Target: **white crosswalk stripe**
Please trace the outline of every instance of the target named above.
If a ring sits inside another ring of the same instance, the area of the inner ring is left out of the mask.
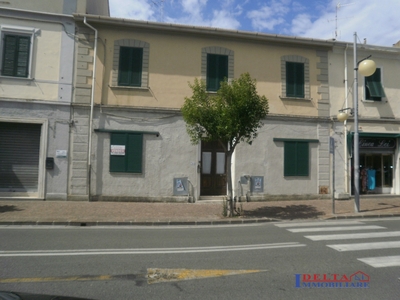
[[[365,223],[358,221],[323,221],[321,222],[309,222],[289,223],[279,223],[274,225],[277,227],[283,228],[298,227],[312,227],[323,226],[342,225],[361,225],[365,224]]]
[[[318,235],[304,236],[307,238],[314,241],[335,240],[343,240],[364,239],[372,238],[391,237],[396,237],[400,236],[400,231],[394,231],[392,232],[378,232],[360,233],[342,234],[322,235]]]
[[[374,257],[362,258],[358,258],[358,260],[363,262],[375,268],[392,267],[396,266],[400,266],[400,256],[384,256],[382,257]]]
[[[313,241],[333,241],[363,239],[383,239],[400,237],[400,231],[383,231],[386,227],[375,225],[368,225],[359,221],[323,221],[321,222],[307,222],[274,224],[278,227],[285,229],[290,232],[295,233],[300,233],[327,232],[327,234],[305,235],[304,237]],[[387,240],[389,241],[375,241],[359,243],[351,243],[327,244],[326,246],[337,251],[342,252],[371,250],[388,249],[395,249],[400,248],[400,241]],[[358,258],[356,259],[375,268],[379,268],[400,266],[400,256],[394,256],[368,257]],[[354,231],[356,232],[348,233],[340,233],[340,231]],[[366,231],[364,230],[369,230],[372,232],[361,232],[357,233],[356,231]],[[375,230],[379,230],[379,232],[374,232]],[[339,232],[333,234],[331,232]]]
[[[381,229],[386,229],[385,227],[374,225],[367,225],[363,226],[351,226],[331,227],[325,227],[321,228],[317,227],[307,228],[301,228],[289,229],[287,230],[294,233],[305,232],[314,232],[333,231],[342,231],[361,230]]]
[[[361,243],[350,244],[346,244],[328,245],[327,246],[340,252],[349,251],[370,250],[383,249],[400,248],[400,241],[387,241],[383,242]]]

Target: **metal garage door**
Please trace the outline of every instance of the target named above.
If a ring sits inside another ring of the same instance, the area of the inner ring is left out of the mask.
[[[16,123],[0,122],[0,192],[38,192],[39,157],[40,149],[41,124]]]

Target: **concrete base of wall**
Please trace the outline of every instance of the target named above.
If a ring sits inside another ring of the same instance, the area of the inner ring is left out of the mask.
[[[184,203],[193,202],[193,201],[192,197],[185,196],[181,196],[159,197],[139,197],[117,196],[103,196],[99,195],[97,196],[93,196],[91,197],[91,201],[119,202],[156,202],[165,203],[169,202],[174,203]]]
[[[67,200],[70,201],[89,201],[88,195],[68,195]]]
[[[307,195],[274,195],[262,194],[264,195],[260,195],[240,196],[239,198],[239,202],[243,202],[270,201],[284,201],[305,200],[327,200],[332,198],[332,196],[330,195],[322,195],[318,194],[312,195],[311,194]]]
[[[48,193],[46,196],[46,200],[67,200],[67,194],[61,193]]]
[[[335,193],[335,199],[338,200],[346,200],[350,199],[350,195],[347,193]]]

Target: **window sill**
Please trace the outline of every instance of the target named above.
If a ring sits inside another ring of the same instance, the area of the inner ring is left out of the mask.
[[[141,90],[146,91],[150,89],[150,87],[142,87],[126,86],[110,86],[109,84],[109,88],[114,89],[118,89],[135,90]]]
[[[383,98],[380,100],[376,100],[362,99],[361,102],[370,103],[387,103],[388,101],[387,99]]]
[[[280,99],[286,101],[302,101],[311,102],[312,100],[312,98],[305,98],[291,97],[287,97],[279,96]]]
[[[0,80],[4,80],[2,79],[9,80],[14,80],[27,81],[31,81],[35,80],[35,78],[27,77],[22,77],[6,76],[0,76]]]

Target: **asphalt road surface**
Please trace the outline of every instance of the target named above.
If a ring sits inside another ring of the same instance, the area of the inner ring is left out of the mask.
[[[99,299],[288,299],[400,299],[400,218],[371,220],[295,222],[284,222],[234,226],[122,227],[0,226],[0,291],[15,291]]]

